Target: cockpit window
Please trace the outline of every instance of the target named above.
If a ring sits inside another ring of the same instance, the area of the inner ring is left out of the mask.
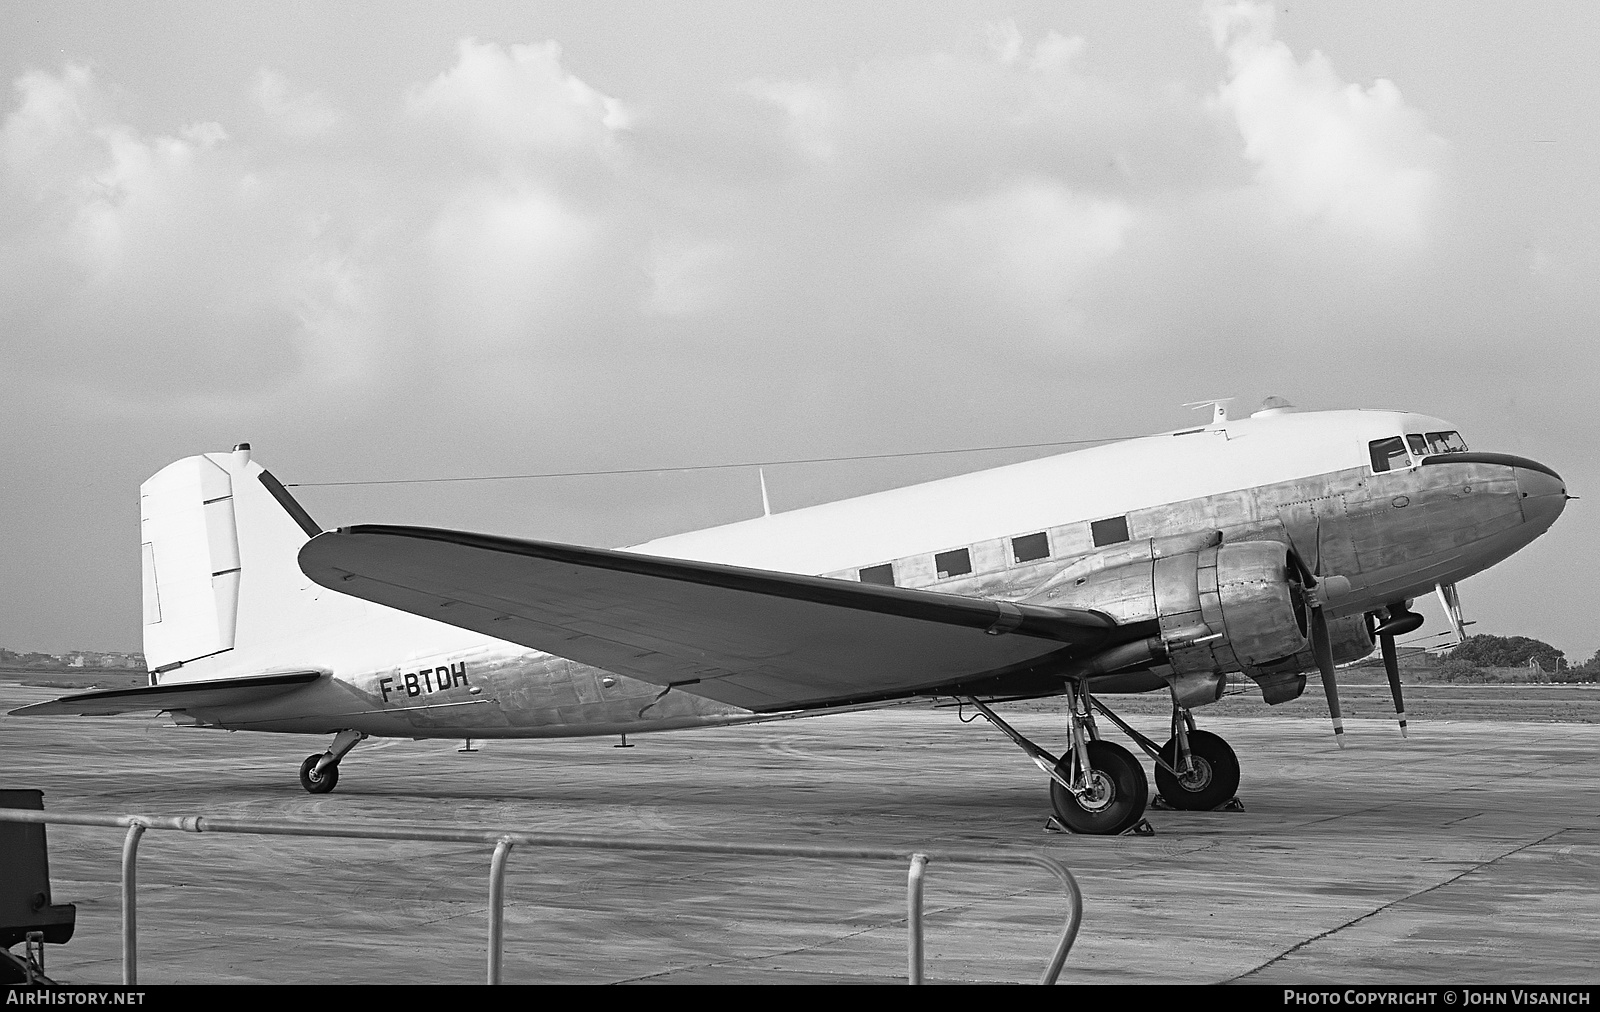
[[[1409,446],[1412,456],[1419,458],[1428,454],[1426,439],[1423,435],[1415,433],[1408,433],[1405,437]]]
[[[1373,472],[1386,472],[1396,468],[1407,468],[1410,464],[1405,443],[1398,435],[1390,438],[1370,441],[1369,447]]]
[[[1456,431],[1448,431],[1446,432],[1428,432],[1426,436],[1428,447],[1428,452],[1433,454],[1457,452],[1466,452],[1468,448],[1464,441]]]

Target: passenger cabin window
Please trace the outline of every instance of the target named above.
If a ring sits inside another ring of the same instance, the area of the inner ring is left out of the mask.
[[[894,570],[892,562],[880,565],[859,569],[859,582],[867,584],[874,584],[886,586],[895,586]]]
[[[1386,472],[1396,468],[1404,468],[1409,466],[1410,462],[1404,441],[1398,436],[1370,441],[1369,446],[1372,468],[1374,472]]]
[[[1426,436],[1429,452],[1435,454],[1457,452],[1466,452],[1468,448],[1458,432],[1449,431],[1447,432],[1428,432]]]
[[[970,555],[967,548],[935,554],[935,566],[938,578],[943,579],[969,574],[972,570]]]
[[[1047,558],[1050,553],[1047,532],[1041,532],[1011,539],[1012,551],[1014,562],[1019,563],[1029,562]]]
[[[1113,518],[1092,522],[1090,526],[1092,540],[1095,547],[1099,547],[1129,541],[1129,533],[1126,515]]]

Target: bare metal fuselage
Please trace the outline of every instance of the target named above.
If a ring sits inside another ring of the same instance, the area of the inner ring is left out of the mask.
[[[1322,572],[1348,578],[1350,590],[1327,603],[1330,618],[1357,616],[1453,584],[1510,556],[1548,528],[1564,506],[1565,490],[1551,472],[1530,461],[1466,454],[1387,472],[1356,467],[1126,511],[1127,525],[1139,541],[1221,532],[1223,542],[1274,541],[1289,545],[1308,558],[1316,555]],[[319,733],[350,729],[377,736],[503,738],[562,737],[680,729],[773,718],[498,641],[485,640],[429,655],[413,654],[397,642],[392,660],[336,671],[304,688],[261,703],[181,714],[183,723],[243,730]],[[1063,550],[1035,562],[1016,564],[999,546],[973,545],[971,574],[949,579],[906,565],[904,586],[930,588],[949,594],[1017,601],[1048,591],[1047,585],[1106,551],[1059,537]],[[1145,691],[1166,684],[1147,671],[1111,675],[1092,684],[1094,691]],[[1128,602],[1109,600],[1092,604],[1121,621],[1149,619]]]

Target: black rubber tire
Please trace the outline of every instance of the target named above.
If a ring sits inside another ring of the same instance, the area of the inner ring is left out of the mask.
[[[337,763],[327,766],[319,776],[314,771],[315,764],[322,758],[322,754],[314,754],[305,759],[300,768],[300,783],[307,792],[314,794],[323,794],[331,792],[336,787],[338,780],[339,768]]]
[[[1086,804],[1052,778],[1050,785],[1051,800],[1057,819],[1072,832],[1089,835],[1116,835],[1137,824],[1144,814],[1148,799],[1148,781],[1142,765],[1127,749],[1113,743],[1101,740],[1088,742],[1087,749],[1090,766],[1102,780],[1101,785],[1107,792],[1102,801]],[[1068,772],[1069,763],[1064,759],[1058,767],[1065,776]]]
[[[1175,809],[1198,811],[1211,811],[1235,797],[1240,781],[1240,766],[1236,753],[1226,741],[1217,735],[1201,730],[1188,731],[1191,755],[1195,761],[1195,773],[1187,778],[1179,778],[1158,764],[1155,768],[1155,782],[1160,795]],[[1161,758],[1170,765],[1177,766],[1177,743],[1175,738],[1162,747]]]

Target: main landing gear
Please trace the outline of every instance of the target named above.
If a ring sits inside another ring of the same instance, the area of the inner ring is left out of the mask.
[[[326,753],[309,755],[302,763],[300,769],[300,784],[308,792],[314,794],[330,793],[338,783],[338,762],[357,744],[368,736],[363,732],[347,729],[338,732]]]
[[[1147,834],[1154,832],[1143,817],[1150,795],[1145,771],[1132,752],[1100,738],[1094,717],[1095,710],[1111,720],[1154,760],[1156,785],[1163,807],[1194,811],[1239,807],[1235,795],[1240,781],[1240,767],[1234,750],[1220,736],[1196,729],[1189,710],[1174,705],[1171,740],[1161,747],[1122,721],[1081,686],[1068,684],[1071,743],[1059,759],[1019,734],[982,702],[972,698],[966,700],[1024,751],[1051,778],[1050,793],[1056,820],[1070,831],[1088,835]]]

